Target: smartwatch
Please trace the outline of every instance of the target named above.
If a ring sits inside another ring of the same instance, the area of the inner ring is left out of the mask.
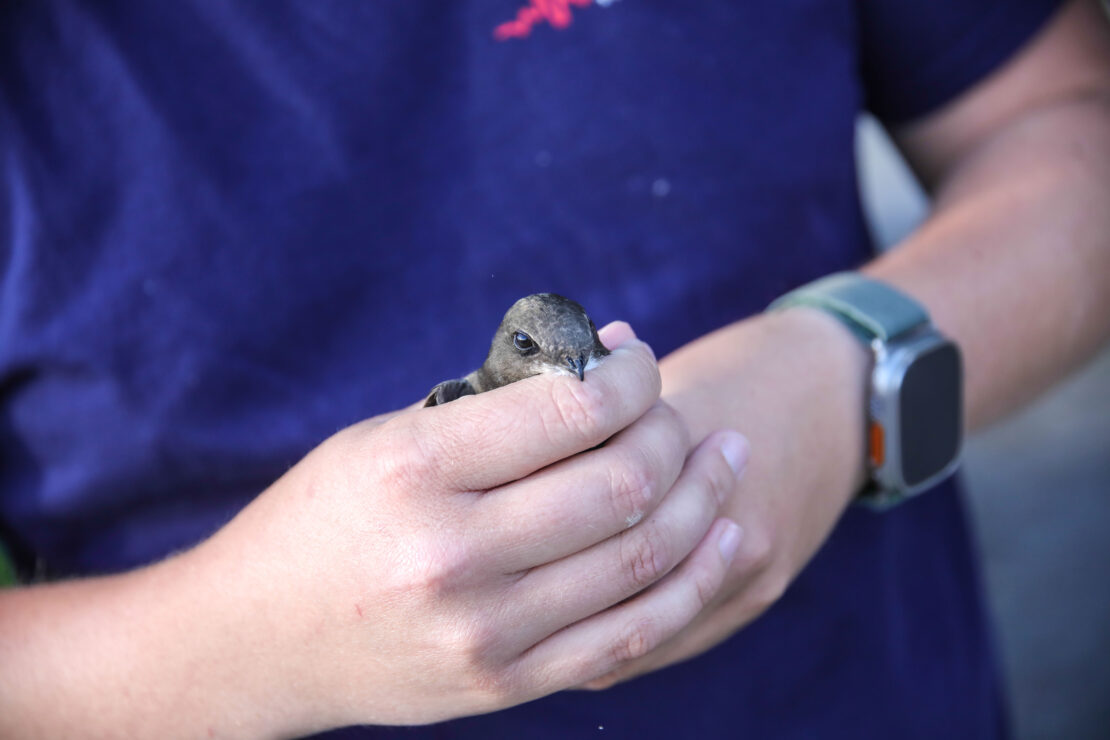
[[[934,328],[925,309],[915,300],[887,284],[851,271],[827,276],[784,295],[772,303],[768,310],[780,310],[798,305],[821,309],[843,322],[873,353],[866,418],[866,460],[870,481],[859,496],[859,502],[877,509],[889,508],[949,477],[958,465],[963,438],[962,401],[962,362],[958,347]]]

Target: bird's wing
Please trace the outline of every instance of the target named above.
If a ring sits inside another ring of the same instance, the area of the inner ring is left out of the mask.
[[[467,395],[473,395],[477,392],[466,378],[447,380],[434,387],[424,403],[424,407],[441,405]]]

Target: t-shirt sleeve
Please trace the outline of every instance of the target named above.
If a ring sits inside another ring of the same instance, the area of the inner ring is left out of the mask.
[[[955,97],[1001,65],[1040,29],[1061,4],[1062,0],[861,0],[859,4],[860,24],[861,73],[865,90],[865,106],[887,124],[904,123],[929,113]]]

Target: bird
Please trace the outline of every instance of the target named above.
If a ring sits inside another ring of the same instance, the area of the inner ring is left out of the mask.
[[[570,373],[582,381],[586,371],[595,367],[610,352],[600,340],[594,323],[579,303],[555,293],[537,293],[519,299],[508,310],[494,336],[486,359],[482,366],[464,377],[441,382],[432,389],[424,403],[425,407],[441,405],[464,396],[485,392],[542,373]]]

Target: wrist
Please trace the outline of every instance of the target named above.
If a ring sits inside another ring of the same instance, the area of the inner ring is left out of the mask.
[[[121,600],[133,621],[119,636],[127,670],[126,679],[144,700],[135,702],[137,736],[195,737],[214,732],[216,736],[245,738],[274,736],[290,725],[291,704],[279,702],[278,655],[271,644],[269,620],[273,618],[234,563],[211,557],[210,541],[190,551],[125,576]]]
[[[329,600],[316,589],[325,587],[323,578],[311,579],[312,565],[273,555],[296,552],[279,529],[267,526],[278,491],[271,489],[256,499],[217,534],[190,552],[164,565],[174,568],[168,578],[181,578],[191,584],[179,593],[182,609],[197,603],[202,622],[200,631],[191,639],[206,642],[183,664],[184,672],[202,676],[203,686],[194,701],[222,727],[240,737],[301,736],[328,729],[336,724],[334,711],[327,704],[331,694],[327,680],[341,671],[337,661],[322,666],[316,656],[326,653],[333,616],[323,607]]]
[[[762,331],[785,359],[781,361],[782,384],[792,389],[795,434],[801,435],[800,442],[818,470],[814,484],[827,486],[843,499],[844,506],[851,502],[867,481],[866,452],[866,408],[872,358],[870,352],[843,323],[821,310],[805,307],[796,307],[757,317]]]
[[[801,307],[755,316],[720,329],[680,349],[660,362],[666,400],[684,413],[695,440],[720,427],[736,428],[750,438],[753,451],[745,486],[763,484],[802,490],[814,489],[829,499],[829,505],[842,509],[848,505],[866,481],[865,448],[865,414],[870,361],[869,351],[836,319],[818,310]]]
[[[223,691],[225,685],[211,676],[241,674],[226,646],[231,641],[222,622],[212,615],[228,611],[215,605],[203,585],[204,574],[194,571],[190,554],[124,574],[27,587],[4,593],[0,613],[0,661],[5,665],[0,680],[0,735],[59,737],[78,736],[203,737],[210,728],[229,730],[240,736],[261,736],[264,729],[248,717],[243,721],[243,706],[229,707],[235,693]],[[236,712],[234,725],[226,720]]]

